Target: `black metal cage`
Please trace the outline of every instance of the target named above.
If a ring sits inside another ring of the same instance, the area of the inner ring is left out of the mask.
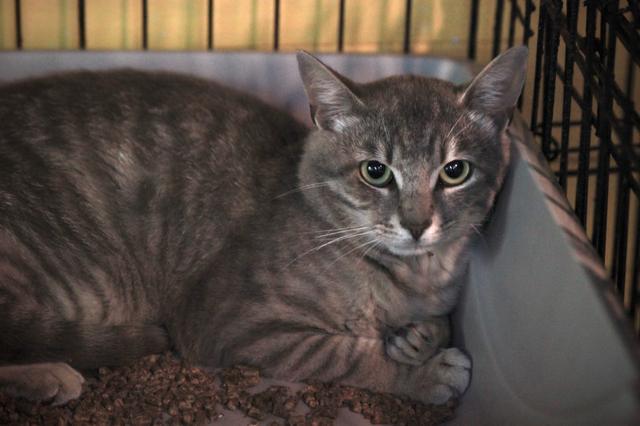
[[[637,108],[638,92],[634,84],[640,62],[640,9],[636,0],[626,2],[610,1],[549,0],[541,2],[537,29],[535,53],[535,70],[531,102],[530,129],[537,136],[544,154],[551,164],[577,216],[587,231],[596,250],[606,263],[626,311],[638,329],[636,312],[638,300],[640,259],[638,199],[640,192],[638,184],[640,122]],[[527,11],[533,6],[532,2],[526,2]]]

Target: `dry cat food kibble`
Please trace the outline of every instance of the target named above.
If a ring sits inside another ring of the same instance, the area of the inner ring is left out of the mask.
[[[199,368],[191,368],[182,364],[172,355],[153,355],[143,359],[131,366],[114,369],[100,368],[96,378],[87,378],[81,397],[59,407],[54,407],[44,404],[36,404],[21,400],[12,400],[0,394],[0,423],[33,424],[130,424],[140,425],[176,423],[195,423],[202,424],[217,416],[218,388],[215,383],[215,376],[210,374]]]
[[[246,424],[289,425],[335,425],[339,409],[345,407],[376,424],[433,425],[439,424],[451,418],[454,410],[453,404],[442,406],[428,406],[417,402],[407,401],[388,394],[381,394],[346,386],[316,383],[309,383],[300,391],[294,392],[285,386],[272,386],[262,391],[250,391],[262,381],[257,369],[241,366],[227,368],[216,375],[203,369],[186,365],[171,354],[149,356],[130,366],[113,369],[100,368],[96,377],[88,378],[80,398],[58,407],[10,398],[0,393],[0,424],[40,425],[91,424],[134,425],[179,424],[208,424],[224,417],[223,409],[238,410],[247,415]],[[298,414],[300,401],[308,407],[308,414]]]
[[[347,407],[350,411],[360,414],[374,424],[428,425],[437,425],[453,418],[454,402],[441,406],[432,406],[413,401],[409,401],[390,394],[375,393],[367,390],[346,386],[331,384],[314,383],[308,385],[301,393],[303,401],[312,409],[311,414],[315,417],[321,419],[321,424],[334,424],[330,420],[336,419],[338,408]]]

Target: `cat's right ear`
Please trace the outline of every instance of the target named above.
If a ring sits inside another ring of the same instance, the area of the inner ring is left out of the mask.
[[[309,102],[312,119],[317,128],[339,132],[358,120],[356,113],[357,109],[362,107],[362,103],[348,86],[349,80],[339,74],[310,54],[304,51],[298,51],[297,58],[299,70]]]

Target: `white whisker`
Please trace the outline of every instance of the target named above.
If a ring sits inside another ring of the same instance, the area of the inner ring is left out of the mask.
[[[285,269],[303,257],[308,255],[321,249],[327,246],[346,239],[354,238],[372,233],[375,231],[369,230],[368,231],[347,235],[343,235],[336,238],[311,249],[305,252],[294,259],[286,265],[285,264]]]
[[[479,229],[475,224],[470,224],[470,226],[474,231],[476,234],[482,237],[483,235]]]
[[[448,140],[452,132],[455,128],[458,123],[465,115],[465,113],[462,113],[456,120],[452,126],[451,127],[448,133],[443,140],[446,141]]]
[[[373,239],[375,240],[370,240],[362,244],[360,244],[351,249],[345,253],[344,253],[339,256],[332,262],[328,265],[330,266],[334,264],[339,260],[351,253],[361,248],[363,248],[367,246],[368,245],[377,243],[377,240]]]
[[[328,232],[325,233],[314,237],[315,238],[324,238],[333,236],[350,232],[362,231],[371,228],[368,226],[360,226],[362,227],[348,228],[350,229],[339,230]]]
[[[324,182],[318,182],[300,186],[287,191],[274,197],[273,199],[277,199],[293,193],[300,192],[311,189],[327,186],[332,182],[330,181],[326,181]]]
[[[471,113],[469,118],[470,118],[466,125],[453,135],[452,138],[456,138],[459,135],[465,130],[478,121],[480,116],[477,114]]]
[[[484,247],[484,248],[488,249],[488,244],[485,236],[481,231],[476,224],[470,224],[471,227],[477,235],[478,240],[479,240]]]
[[[361,260],[365,258],[367,253],[373,249],[382,245],[382,242],[378,240],[374,240],[375,242],[376,243],[366,249],[361,256]]]
[[[366,226],[359,225],[357,226],[340,227],[334,228],[328,228],[310,231],[306,231],[303,233],[308,234],[316,234],[327,233],[335,231],[354,230],[352,229],[362,228]]]

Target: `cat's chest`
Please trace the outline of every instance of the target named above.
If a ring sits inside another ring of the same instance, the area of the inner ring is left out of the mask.
[[[386,268],[375,266],[363,271],[359,279],[361,284],[348,301],[345,318],[345,329],[352,333],[364,336],[382,335],[391,329],[426,320],[433,316],[440,316],[449,313],[457,301],[460,284],[460,277],[447,273],[446,267],[429,258],[418,264],[407,265],[402,263],[390,265]]]

